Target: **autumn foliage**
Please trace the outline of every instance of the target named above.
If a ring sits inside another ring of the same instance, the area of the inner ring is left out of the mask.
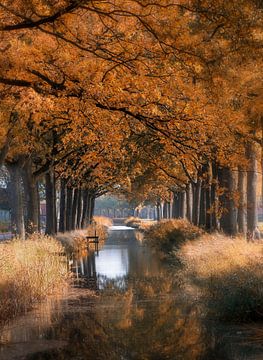
[[[208,1],[182,0],[175,2],[168,0],[156,1],[141,0],[91,2],[87,0],[37,1],[3,0],[0,5],[0,93],[1,97],[0,118],[1,164],[6,165],[10,178],[10,191],[14,195],[12,216],[13,230],[23,236],[25,230],[31,232],[39,229],[38,208],[38,191],[40,182],[46,186],[47,218],[46,231],[51,233],[85,227],[92,219],[95,198],[108,191],[119,191],[142,202],[148,199],[156,204],[159,212],[164,203],[177,203],[170,215],[189,218],[194,224],[203,226],[211,230],[221,228],[228,233],[244,232],[247,223],[248,238],[253,238],[256,227],[256,207],[255,188],[259,151],[262,141],[262,17],[261,3],[255,0],[237,1]],[[60,190],[60,216],[58,225],[55,197]],[[248,170],[248,193],[244,200],[245,186],[244,175]],[[247,221],[244,216],[247,206]]]

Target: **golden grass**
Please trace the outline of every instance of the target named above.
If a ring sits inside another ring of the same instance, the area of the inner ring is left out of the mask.
[[[193,301],[198,300],[203,306],[210,317],[217,317],[224,320],[241,322],[263,320],[263,241],[248,242],[242,237],[231,238],[220,233],[208,234],[184,220],[160,221],[146,232],[146,240],[163,254],[169,254],[170,259],[175,259],[181,266],[178,278],[188,297],[193,297]]]
[[[208,312],[211,315],[225,320],[242,322],[251,320],[255,321],[263,319],[263,242],[248,243],[243,237],[231,238],[227,237],[221,234],[216,234],[210,235],[206,234],[197,241],[193,242],[186,242],[176,253],[176,255],[184,266],[182,272],[183,277],[188,284],[188,288],[198,288],[201,298],[207,306]]]
[[[250,267],[256,264],[263,264],[263,242],[248,242],[242,237],[231,238],[219,233],[213,234],[204,234],[198,241],[194,242],[189,241],[184,244],[177,253],[177,257],[179,257],[185,265],[189,271],[193,271],[201,278],[208,278],[214,275],[223,275],[238,268],[245,268]],[[263,265],[262,267],[262,280],[263,278]]]
[[[144,232],[156,223],[156,221],[152,220],[140,219],[142,218],[134,217],[130,217],[125,220],[125,225],[131,227],[138,229]]]
[[[101,226],[110,227],[113,225],[113,222],[111,218],[102,216],[94,216],[94,221],[98,227],[100,224]]]
[[[164,220],[157,222],[153,225],[146,229],[145,236],[147,241],[154,247],[158,250],[164,253],[168,253],[172,251],[174,247],[178,247],[182,245],[186,241],[195,239],[201,236],[204,232],[199,228],[191,224],[186,220],[180,219]]]
[[[139,228],[140,224],[141,226],[142,219],[141,219],[137,217],[128,217],[124,222],[126,226],[134,227],[135,228]]]
[[[87,243],[86,236],[94,236],[96,232],[96,234],[99,238],[99,242],[102,243],[104,242],[107,236],[107,230],[112,224],[112,220],[108,218],[104,217],[95,217],[94,222],[85,229],[81,229],[67,232],[63,233],[58,233],[55,238],[60,241],[63,246],[68,254],[72,254],[73,253],[77,254],[81,253],[82,254],[87,253]]]
[[[26,241],[18,239],[0,244],[0,323],[9,319],[31,308],[34,303],[43,299],[49,295],[62,289],[68,278],[68,271],[65,257],[61,256],[64,250],[61,244],[51,237],[45,236],[38,234],[34,234]]]
[[[86,238],[84,238],[88,235],[86,230],[73,230],[75,231],[71,231],[63,233],[59,233],[56,235],[56,239],[61,243],[65,250],[68,254],[78,253],[86,251],[87,245]]]

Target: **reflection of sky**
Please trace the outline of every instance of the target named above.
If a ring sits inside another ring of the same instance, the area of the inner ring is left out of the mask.
[[[99,252],[99,256],[95,258],[96,264],[96,271],[98,275],[106,276],[107,278],[112,279],[123,276],[127,275],[129,268],[128,249],[119,248],[115,249],[107,249],[106,247]]]
[[[134,228],[125,226],[111,226],[109,229],[109,230],[114,231],[118,231],[122,230],[120,231],[127,230],[134,230]]]

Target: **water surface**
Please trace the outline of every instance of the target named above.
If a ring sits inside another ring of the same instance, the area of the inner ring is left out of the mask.
[[[224,360],[231,359],[241,360],[263,359],[262,344],[256,341],[254,334],[258,329],[236,327],[218,324],[212,319],[207,319],[201,305],[195,304],[183,294],[176,274],[178,269],[166,266],[144,243],[141,235],[130,228],[117,226],[110,229],[109,236],[101,250],[92,253],[87,257],[74,260],[73,269],[76,275],[75,290],[63,298],[49,300],[31,312],[17,320],[4,329],[0,337],[0,359],[7,360],[14,359],[27,360],[62,359],[85,360],[90,359],[125,360],[134,359],[138,360],[181,359],[185,360],[206,359]],[[95,291],[96,296],[90,296],[88,289]]]

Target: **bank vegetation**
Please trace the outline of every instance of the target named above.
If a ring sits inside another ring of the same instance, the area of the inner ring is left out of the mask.
[[[242,322],[263,320],[263,241],[247,242],[244,236],[230,237],[220,233],[208,234],[184,220],[161,221],[146,231],[146,237],[149,243],[166,258],[178,265],[179,281],[187,296],[200,303],[204,307],[204,311],[208,317],[215,318],[226,321]]]
[[[62,291],[69,279],[69,275],[66,258],[63,254],[64,250],[63,246],[58,241],[51,237],[38,234],[33,234],[25,241],[18,238],[12,240],[8,242],[0,243],[0,325],[12,318],[29,310],[35,304],[43,300],[47,297],[51,295]]]

